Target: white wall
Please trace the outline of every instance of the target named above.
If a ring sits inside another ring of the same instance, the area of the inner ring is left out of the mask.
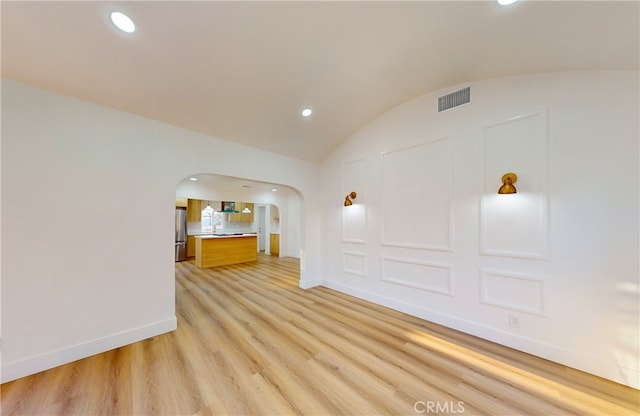
[[[174,329],[176,325],[174,305],[174,210],[176,186],[180,180],[195,172],[212,173],[287,185],[299,191],[307,205],[305,215],[293,214],[305,233],[312,236],[318,233],[314,186],[318,169],[315,165],[205,136],[89,103],[2,80],[2,382]],[[300,250],[308,252],[300,284],[306,286],[320,278],[319,242],[309,238],[299,241]],[[221,152],[229,156],[220,160],[211,156]]]
[[[322,166],[321,187],[323,235],[324,285],[408,313],[638,388],[639,294],[639,203],[638,138],[639,91],[638,72],[570,72],[489,80],[456,86],[417,98],[380,116],[341,146]],[[472,88],[472,103],[437,113],[437,97],[467,86]],[[502,174],[512,171],[519,175],[516,195],[497,195]],[[353,207],[342,208],[343,197],[353,190],[358,194]],[[518,319],[519,327],[509,326],[510,316]]]

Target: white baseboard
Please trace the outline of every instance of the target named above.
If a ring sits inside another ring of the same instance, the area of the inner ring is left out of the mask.
[[[313,287],[319,286],[323,284],[323,280],[308,280],[302,281],[302,279],[299,283],[299,287],[303,289],[309,289]]]
[[[322,281],[316,284],[408,314],[465,333],[521,351],[622,384],[629,386],[636,389],[640,389],[640,370],[594,356],[590,356],[574,351],[570,351],[558,346],[503,331],[498,329],[415,305],[330,281]]]
[[[175,330],[177,326],[177,318],[173,318],[140,327],[127,330],[48,352],[7,363],[3,362],[0,373],[0,381],[3,383],[23,377],[61,365],[94,355]]]

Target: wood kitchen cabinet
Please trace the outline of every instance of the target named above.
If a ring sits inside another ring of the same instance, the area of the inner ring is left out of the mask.
[[[188,198],[176,197],[176,202],[175,206],[178,207],[183,207],[187,208],[188,206]]]
[[[270,254],[273,256],[279,256],[280,250],[279,251],[280,246],[279,239],[279,234],[270,234]]]
[[[253,222],[254,218],[254,203],[239,202],[235,202],[235,209],[239,213],[233,213],[229,214],[228,221],[231,222],[241,222],[245,223],[249,222]],[[241,212],[247,207],[252,213],[245,213]]]
[[[187,222],[201,222],[201,212],[202,210],[201,205],[201,201],[196,199],[188,199],[187,204]]]
[[[196,246],[195,237],[193,236],[188,236],[187,239],[187,258],[191,258],[195,257],[196,250]]]
[[[195,263],[197,267],[204,268],[248,262],[257,261],[257,236],[247,234],[239,236],[216,236],[208,235],[195,237],[196,245]]]
[[[236,223],[237,222],[241,222],[241,213],[239,212],[237,213],[229,213],[228,216],[227,221]],[[233,206],[233,209],[237,211],[242,211],[240,210],[244,208],[243,205],[241,208],[242,203],[235,202]]]
[[[245,207],[243,208],[247,208],[252,212],[248,213],[242,213],[241,221],[244,222],[248,222],[250,223],[254,221],[254,204],[252,203],[245,203]]]

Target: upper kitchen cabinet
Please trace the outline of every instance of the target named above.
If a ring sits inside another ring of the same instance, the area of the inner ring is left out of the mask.
[[[248,213],[242,212],[242,216],[241,218],[242,222],[248,222],[250,223],[254,221],[254,204],[252,203],[245,203],[245,207],[243,207],[243,211],[247,207],[250,212]]]
[[[187,208],[188,206],[188,199],[186,198],[180,197],[176,197],[176,207],[183,207]]]
[[[253,215],[254,207],[254,203],[239,202],[235,202],[234,209],[239,212],[234,213],[230,213],[228,218],[228,222],[249,223],[253,222],[254,218],[254,213]],[[251,212],[242,212],[248,209]]]
[[[201,222],[201,201],[196,199],[188,199],[187,204],[187,222]]]

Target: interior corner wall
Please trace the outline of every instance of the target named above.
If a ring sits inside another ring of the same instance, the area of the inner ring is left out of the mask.
[[[322,251],[325,262],[322,285],[639,389],[639,163],[639,73],[622,71],[578,71],[494,79],[460,85],[421,96],[385,113],[346,141],[322,164],[321,197],[333,203],[324,206]],[[472,102],[438,113],[438,97],[470,85]],[[503,173],[517,173],[516,195],[497,195]],[[343,208],[341,202],[349,191],[358,192],[353,206]]]
[[[181,180],[194,173],[205,172],[285,185],[297,190],[299,197],[311,202],[308,212],[295,211],[291,233],[315,230],[317,219],[314,202],[318,165],[247,147],[3,79],[2,86],[2,171],[1,297],[2,382],[17,378],[176,329],[174,266],[174,216],[176,187]],[[304,239],[285,243],[291,252],[307,251],[307,260],[300,282],[318,281],[320,274],[317,241]]]

